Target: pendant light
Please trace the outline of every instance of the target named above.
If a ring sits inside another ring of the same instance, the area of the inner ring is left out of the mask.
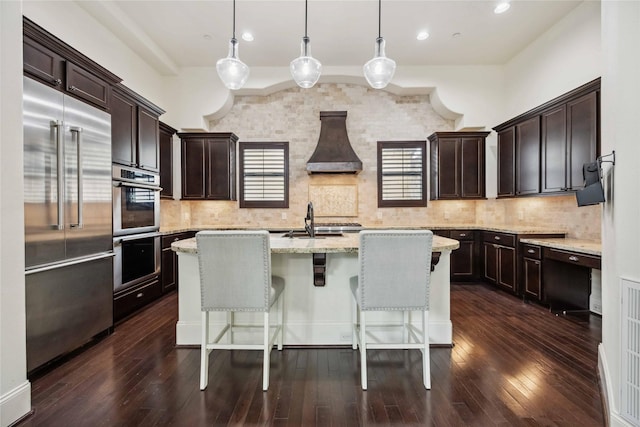
[[[379,33],[376,41],[374,58],[368,61],[363,67],[364,76],[371,87],[378,89],[386,87],[391,80],[394,74],[396,66],[395,61],[385,56],[385,42],[381,35],[381,0],[379,0]]]
[[[235,36],[235,0],[233,0],[233,34],[229,44],[229,51],[227,57],[217,61],[216,68],[220,78],[226,87],[232,90],[236,90],[241,88],[247,80],[249,75],[249,67],[238,58],[238,42]]]
[[[310,47],[310,39],[307,34],[307,0],[305,0],[305,33],[301,43],[301,53],[299,57],[290,62],[290,71],[295,82],[302,88],[311,88],[318,80],[322,71],[322,67],[321,62],[311,56]]]

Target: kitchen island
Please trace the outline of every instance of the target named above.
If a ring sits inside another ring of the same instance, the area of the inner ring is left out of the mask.
[[[355,233],[348,233],[338,236],[315,238],[289,238],[285,234],[273,233],[270,239],[272,258],[272,273],[285,278],[285,322],[284,345],[346,345],[351,343],[351,292],[349,288],[349,278],[357,274],[359,235]],[[198,264],[196,239],[192,238],[172,243],[171,247],[178,255],[179,277],[178,302],[179,306],[178,321],[176,325],[176,346],[199,346],[201,325],[199,268]],[[433,248],[435,267],[431,274],[430,309],[430,342],[434,345],[452,345],[452,326],[450,318],[450,253],[459,247],[458,241],[434,235]],[[325,286],[314,286],[313,254],[326,254]],[[372,325],[377,321],[401,323],[401,313],[375,313],[379,317],[369,316]],[[237,313],[238,321],[261,324],[261,315],[254,313]],[[212,313],[211,320],[214,330],[224,323],[225,313]]]

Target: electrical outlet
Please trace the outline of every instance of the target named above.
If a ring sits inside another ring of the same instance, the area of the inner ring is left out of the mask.
[[[518,218],[520,221],[524,220],[524,213],[521,209],[519,212],[518,210]]]
[[[287,214],[286,212],[282,212],[281,214],[281,218],[282,220],[286,220],[287,218]]]
[[[450,217],[450,215],[448,211],[444,211],[443,216],[445,220],[448,220]]]

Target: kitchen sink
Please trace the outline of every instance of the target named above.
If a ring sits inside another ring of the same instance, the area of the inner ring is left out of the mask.
[[[282,237],[296,238],[305,239],[309,239],[311,238],[307,232],[297,231],[293,232],[284,233]],[[314,238],[319,239],[317,238],[338,237],[342,237],[344,233],[334,232],[316,232]]]

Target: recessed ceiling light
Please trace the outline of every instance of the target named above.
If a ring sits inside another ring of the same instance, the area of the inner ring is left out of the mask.
[[[244,32],[242,35],[242,39],[248,42],[250,42],[254,40],[254,36],[249,32]]]
[[[425,40],[429,37],[429,33],[428,32],[423,30],[418,33],[416,38],[421,41],[424,40]]]
[[[495,8],[494,11],[495,14],[500,14],[506,12],[510,7],[510,2],[508,1],[503,1],[499,3],[498,3]]]
[[[462,33],[458,32],[456,32],[452,34],[452,38],[458,38],[462,36]]]
[[[209,34],[204,34],[203,37],[205,40],[211,40],[212,38],[213,37]]]

